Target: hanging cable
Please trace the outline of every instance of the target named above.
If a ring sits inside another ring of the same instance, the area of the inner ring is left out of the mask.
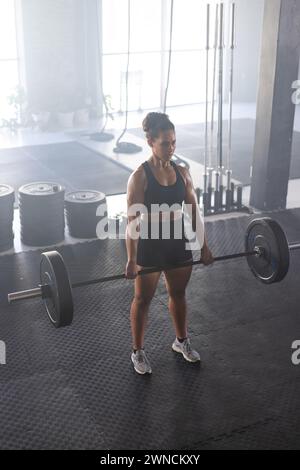
[[[172,59],[172,47],[173,33],[174,11],[174,0],[171,0],[170,7],[170,25],[169,44],[168,65],[168,70],[167,75],[166,86],[164,95],[163,112],[166,113],[167,103],[167,98],[170,79],[170,74]],[[178,165],[182,166],[186,168],[189,168],[189,164],[182,158],[175,154],[174,154],[172,158],[176,163]]]
[[[166,86],[165,90],[164,99],[163,112],[166,113],[167,103],[167,98],[169,85],[170,79],[170,73],[172,58],[172,49],[173,29],[173,20],[174,4],[174,0],[171,0],[170,13],[170,25],[169,46],[168,67]]]
[[[128,119],[128,78],[129,74],[130,54],[131,25],[131,0],[128,0],[127,5],[128,5],[127,12],[128,35],[127,36],[127,63],[125,79],[125,125],[123,130],[121,134],[118,138],[116,142],[116,146],[113,150],[117,153],[136,153],[142,151],[142,147],[139,146],[133,143],[127,142],[121,142],[122,137],[124,136],[127,131]]]
[[[105,120],[101,130],[99,131],[101,135],[104,131],[108,122],[109,112],[104,93],[103,86],[103,77],[101,80],[101,91],[102,101],[104,105],[105,109]],[[99,21],[100,17],[99,6],[99,0],[97,0],[96,3],[96,9],[97,23],[96,21],[97,27],[96,35],[97,37],[97,47],[98,55],[100,52],[100,34],[102,34],[99,28]],[[103,65],[102,67],[102,78],[103,76]]]
[[[128,0],[127,22],[128,26],[127,47],[127,62],[125,78],[125,126],[122,133],[121,134],[118,138],[116,143],[117,147],[119,143],[122,137],[123,137],[127,130],[128,118],[128,77],[129,73],[130,55],[130,50],[131,28],[131,0]]]

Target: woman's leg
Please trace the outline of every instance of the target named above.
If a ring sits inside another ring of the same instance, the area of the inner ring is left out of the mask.
[[[148,312],[151,301],[155,292],[160,275],[160,272],[139,276],[135,280],[135,292],[133,301],[131,305],[130,315],[133,345],[133,349],[139,349],[143,348],[144,342],[144,335],[148,317]],[[138,270],[142,269],[142,267],[138,266]]]
[[[185,294],[186,287],[189,281],[191,274],[192,270],[192,266],[189,266],[164,272],[166,282],[166,286],[169,294],[169,308],[172,318],[177,338],[187,338],[187,310]]]

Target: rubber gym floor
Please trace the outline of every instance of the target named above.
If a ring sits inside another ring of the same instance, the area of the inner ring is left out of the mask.
[[[300,366],[293,365],[291,344],[300,338],[300,251],[292,252],[289,274],[281,283],[265,286],[253,277],[244,258],[216,263],[211,267],[195,267],[187,292],[189,311],[189,332],[193,346],[201,353],[202,365],[189,363],[171,350],[174,333],[167,307],[167,297],[162,278],[150,309],[145,345],[153,370],[152,376],[140,376],[134,372],[130,359],[131,345],[129,310],[133,292],[133,282],[123,280],[74,290],[75,316],[73,325],[56,330],[49,322],[40,300],[28,300],[7,306],[7,292],[34,287],[38,284],[40,250],[0,257],[0,339],[6,343],[6,365],[0,365],[0,449],[292,449],[300,447]],[[57,248],[64,258],[73,282],[124,271],[125,258],[124,241],[107,240],[82,243]],[[215,256],[243,251],[244,233],[249,216],[205,223],[209,242]],[[299,241],[300,209],[270,214],[284,226],[289,242]]]

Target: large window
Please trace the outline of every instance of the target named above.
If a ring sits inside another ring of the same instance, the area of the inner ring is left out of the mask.
[[[207,11],[206,9],[207,1],[191,0],[174,0],[172,55],[172,63],[168,99],[168,104],[172,105],[189,104],[203,102],[205,101],[206,59],[206,41]],[[210,6],[210,47],[212,47],[214,41],[215,13],[215,3]],[[212,71],[213,53],[211,48],[209,60],[209,83],[212,83]],[[211,94],[211,88],[209,85],[209,97]]]
[[[129,110],[157,108],[162,106],[167,74],[170,24],[170,0],[131,0],[131,51],[129,75]],[[204,102],[205,98],[205,76],[206,56],[205,52],[206,40],[206,0],[174,0],[173,21],[172,61],[167,106]],[[127,60],[127,41],[128,29],[127,0],[102,0],[102,38],[103,66],[103,81],[104,93],[111,95],[114,108],[118,110],[124,110],[125,100],[125,80]],[[212,2],[211,10],[210,33],[211,46],[214,38],[214,28],[215,2]],[[211,51],[209,75],[212,76],[212,51]]]
[[[129,109],[160,107],[161,60],[162,29],[161,24],[161,0],[131,0],[131,51],[129,75]],[[102,32],[103,62],[103,81],[104,93],[111,95],[113,105],[116,110],[124,110],[125,104],[125,84],[127,60],[128,18],[127,1],[122,0],[102,0]]]
[[[13,0],[1,0],[0,3],[0,118],[8,118],[12,117],[13,111],[12,107],[8,103],[7,97],[12,93],[19,84],[19,66],[17,40],[16,27],[16,2]]]

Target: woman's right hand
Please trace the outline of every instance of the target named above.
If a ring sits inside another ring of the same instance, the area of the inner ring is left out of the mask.
[[[214,261],[213,255],[212,254],[210,250],[206,244],[202,247],[201,252],[201,258],[205,266],[211,265]]]
[[[126,265],[125,275],[126,279],[135,279],[137,276],[138,271],[136,262],[132,261],[128,261]]]

